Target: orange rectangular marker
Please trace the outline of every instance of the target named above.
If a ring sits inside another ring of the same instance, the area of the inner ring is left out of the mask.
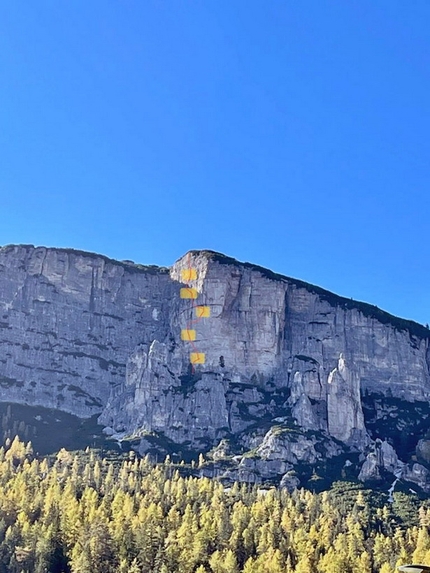
[[[195,299],[198,297],[198,293],[196,289],[192,288],[181,288],[180,291],[180,297],[183,299]]]
[[[203,353],[190,353],[190,360],[191,364],[204,364],[205,362],[205,354]]]
[[[181,339],[184,341],[195,341],[196,339],[196,331],[192,329],[182,329],[181,332]]]
[[[210,317],[210,307],[208,306],[197,306],[196,308],[195,306],[196,316],[199,318],[205,318]]]
[[[182,282],[187,282],[198,279],[197,278],[197,270],[194,268],[191,268],[187,269],[182,269],[181,272],[181,276]]]

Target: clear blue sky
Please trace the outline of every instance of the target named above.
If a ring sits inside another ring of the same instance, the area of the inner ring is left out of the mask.
[[[393,313],[425,323],[430,321],[429,209],[430,173],[430,2],[426,0],[327,0],[71,0],[4,1],[0,7],[0,244],[21,243],[78,248],[143,263],[169,265],[190,249],[213,249],[319,285],[342,295],[371,302]]]

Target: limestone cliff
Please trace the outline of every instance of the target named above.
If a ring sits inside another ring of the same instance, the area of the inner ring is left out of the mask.
[[[138,265],[78,251],[27,246],[8,246],[0,249],[0,400],[54,408],[85,417],[100,413],[100,422],[119,438],[139,438],[142,453],[153,447],[181,455],[188,452],[206,451],[213,459],[205,469],[215,475],[259,481],[284,475],[296,464],[315,464],[324,459],[350,453],[366,453],[376,437],[377,401],[370,399],[378,395],[405,404],[428,404],[430,393],[430,331],[416,323],[396,318],[370,305],[339,297],[322,289],[210,251],[193,251],[180,259],[169,269]],[[197,292],[196,304],[210,308],[210,316],[196,322],[194,348],[206,356],[204,364],[190,365],[190,342],[181,339],[181,332],[196,319],[192,301],[180,297],[184,270],[193,267],[197,276],[185,285]],[[427,437],[424,423],[415,441]]]

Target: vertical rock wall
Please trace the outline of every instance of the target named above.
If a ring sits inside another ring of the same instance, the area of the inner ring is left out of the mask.
[[[430,399],[429,331],[419,325],[398,319],[370,306],[344,299],[321,289],[215,253],[195,251],[177,261],[170,270],[113,261],[101,256],[68,250],[13,246],[0,248],[0,400],[57,408],[85,417],[99,412],[103,423],[122,433],[161,432],[169,439],[179,443],[215,445],[224,437],[236,435],[242,444],[250,444],[277,419],[284,423],[291,419],[306,430],[322,432],[346,444],[363,449],[369,441],[364,424],[360,394],[367,391],[393,395],[409,401]],[[193,318],[191,301],[180,298],[181,271],[190,264],[197,269],[197,280],[192,283],[198,292],[197,303],[211,308],[211,314],[196,325],[196,348],[206,356],[205,363],[190,370],[190,345],[179,334]]]

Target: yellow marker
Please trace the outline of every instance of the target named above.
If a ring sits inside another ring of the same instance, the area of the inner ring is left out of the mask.
[[[182,329],[181,332],[181,339],[184,341],[195,341],[196,339],[196,331],[192,329]]]
[[[203,353],[190,353],[190,360],[191,364],[204,364],[205,362],[205,354]]]
[[[205,318],[210,317],[210,307],[208,306],[197,306],[195,307],[196,315],[199,318]]]
[[[198,297],[198,293],[196,289],[192,288],[181,288],[180,291],[180,297],[183,299],[195,299]]]
[[[187,269],[182,269],[181,272],[181,276],[182,282],[187,282],[198,279],[197,278],[197,270],[194,268],[191,268]]]

